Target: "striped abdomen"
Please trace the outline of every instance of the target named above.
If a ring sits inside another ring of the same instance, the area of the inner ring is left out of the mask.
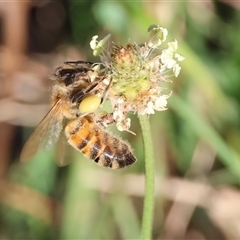
[[[124,167],[133,164],[136,160],[135,156],[134,156],[130,147],[127,143],[120,139],[114,136],[95,123],[92,117],[87,116],[80,119],[76,119],[72,121],[66,126],[65,131],[66,136],[68,141],[71,146],[80,151],[88,158],[93,159],[97,163],[102,166],[113,168],[115,169]]]

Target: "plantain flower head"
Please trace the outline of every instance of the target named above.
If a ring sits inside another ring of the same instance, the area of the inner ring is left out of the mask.
[[[106,84],[108,84],[111,78],[112,84],[108,96],[113,109],[113,115],[117,128],[121,131],[130,131],[131,120],[126,116],[130,112],[138,115],[153,114],[157,111],[162,111],[167,109],[167,99],[171,96],[172,92],[165,94],[163,93],[165,88],[160,86],[162,82],[170,82],[169,77],[173,76],[177,77],[179,75],[181,68],[179,64],[185,58],[176,52],[178,45],[176,40],[170,41],[164,49],[161,45],[166,41],[168,33],[167,29],[157,25],[151,25],[148,30],[150,36],[150,40],[141,45],[134,43],[128,43],[124,46],[120,46],[113,43],[110,45],[108,41],[111,35],[106,36],[103,40],[97,42],[97,36],[93,37],[90,45],[93,50],[94,55],[100,55],[101,61],[104,68],[104,73],[106,77]]]

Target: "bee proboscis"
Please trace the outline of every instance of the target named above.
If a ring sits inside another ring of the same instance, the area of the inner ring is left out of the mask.
[[[124,167],[133,164],[136,160],[131,148],[128,143],[110,133],[105,129],[106,125],[114,122],[113,118],[111,113],[103,115],[95,112],[104,101],[107,95],[111,82],[107,86],[103,84],[104,76],[94,76],[94,69],[91,67],[93,63],[82,61],[75,61],[73,62],[65,62],[63,66],[57,68],[52,78],[56,82],[52,89],[52,106],[50,110],[36,128],[27,141],[21,153],[20,160],[24,162],[29,160],[40,150],[45,150],[50,148],[58,142],[62,142],[61,136],[65,136],[67,141],[72,147],[81,152],[88,158],[93,160],[99,165],[115,169]],[[63,158],[57,159],[59,165],[64,165]],[[92,80],[92,75],[95,78]],[[65,134],[62,134],[63,130]]]

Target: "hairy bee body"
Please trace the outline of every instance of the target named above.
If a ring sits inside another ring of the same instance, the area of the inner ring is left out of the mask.
[[[89,67],[90,62],[77,61],[79,62],[67,62],[62,66],[57,68],[52,78],[56,82],[52,89],[52,107],[43,120],[39,124],[24,146],[20,157],[21,161],[26,161],[32,158],[39,149],[43,150],[51,148],[54,144],[58,143],[60,138],[62,130],[64,130],[67,142],[74,148],[82,153],[88,158],[93,160],[101,166],[109,167],[115,169],[124,167],[134,163],[136,159],[129,144],[106,131],[105,126],[113,122],[114,119],[107,117],[112,114],[99,115],[94,112],[101,105],[104,100],[110,85],[108,86],[102,84],[103,77],[94,74],[93,68]],[[62,158],[56,160],[60,165],[64,165]]]

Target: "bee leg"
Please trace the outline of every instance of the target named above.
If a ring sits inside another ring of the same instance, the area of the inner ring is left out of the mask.
[[[102,112],[102,116],[101,114],[98,115],[100,115],[96,121],[96,123],[100,125],[105,128],[109,125],[115,122],[114,118],[113,117],[113,113],[110,113]]]
[[[90,92],[96,87],[99,86],[97,85],[105,79],[103,78],[102,78],[98,81],[93,83],[85,89],[82,91],[77,92],[73,97],[72,100],[73,103],[80,103],[84,96]],[[103,93],[101,99],[100,105],[104,102],[107,96],[107,93],[110,87],[112,81],[112,77],[109,83]]]
[[[100,82],[96,82],[92,84],[88,87],[82,91],[77,92],[73,97],[72,99],[72,103],[80,103],[84,96],[95,88],[99,83]]]
[[[106,100],[107,96],[107,94],[111,85],[112,81],[112,78],[111,78],[108,85],[107,86],[102,95],[101,99],[101,103],[99,104],[101,104]]]

